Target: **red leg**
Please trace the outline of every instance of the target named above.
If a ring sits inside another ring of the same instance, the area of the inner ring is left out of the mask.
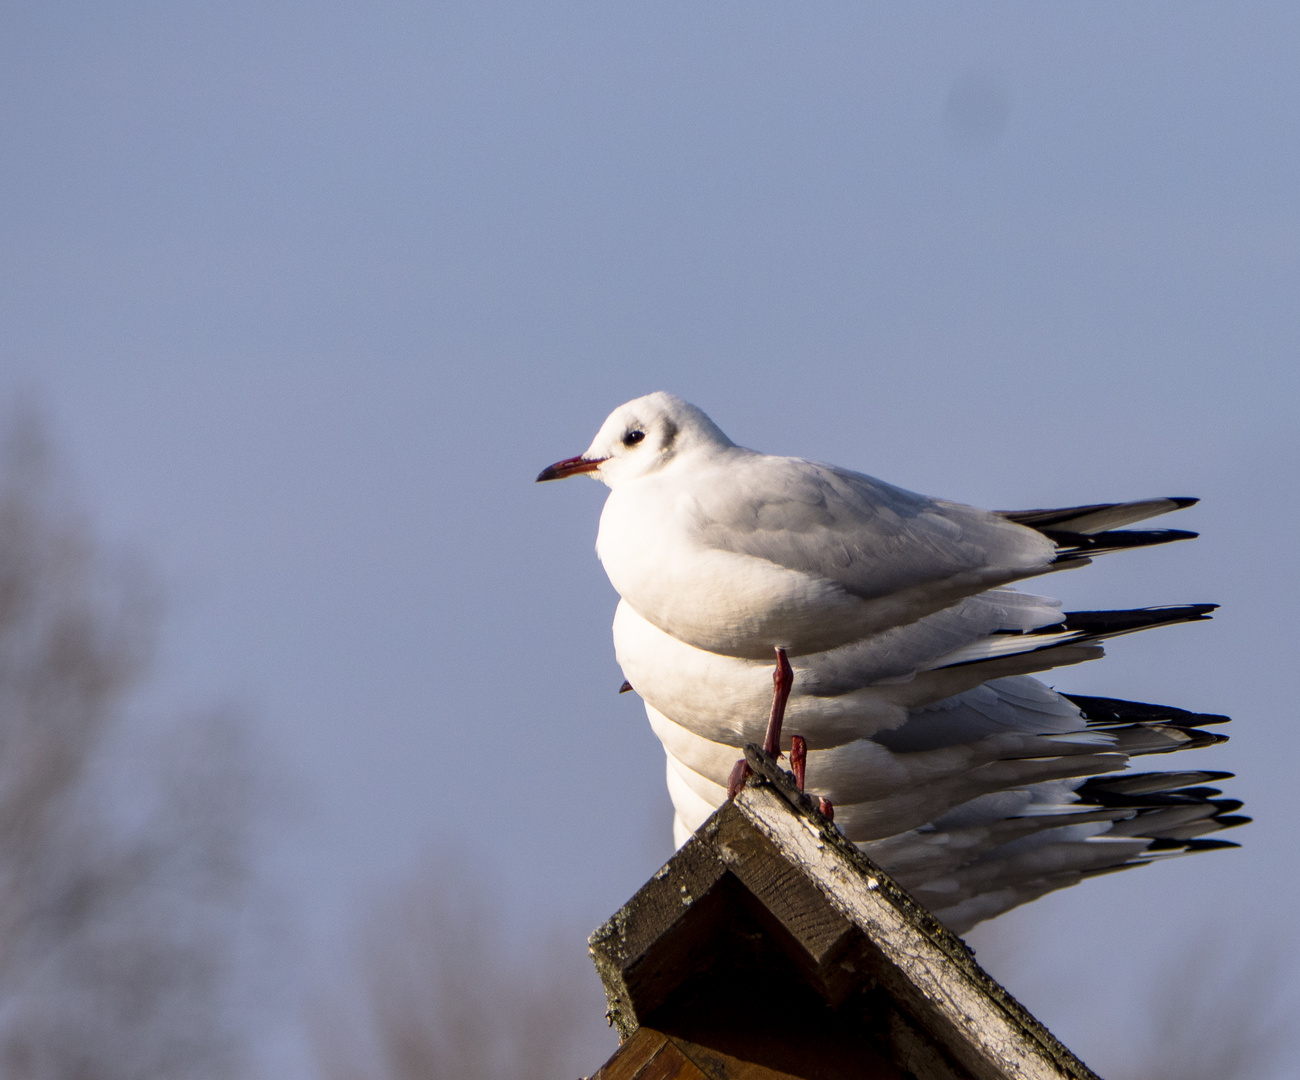
[[[763,747],[766,753],[775,758],[780,755],[782,725],[786,706],[792,687],[794,674],[784,649],[776,647],[777,665],[773,676],[774,688],[772,707]]]
[[[773,702],[763,746],[765,752],[774,758],[780,755],[781,731],[785,710],[793,682],[793,671],[784,649],[777,647],[777,666],[773,676],[774,684]],[[742,759],[736,762],[730,774],[728,785],[728,799],[734,799],[752,772],[747,762]]]
[[[820,813],[829,820],[833,822],[834,816],[834,811],[832,802],[828,799],[824,797],[819,797],[819,804],[818,808]]]
[[[799,791],[804,791],[805,783],[806,762],[807,754],[806,741],[802,736],[794,735],[791,739],[790,761]]]
[[[746,781],[753,773],[745,759],[741,759],[736,761],[730,774],[728,784],[728,800],[734,800]]]

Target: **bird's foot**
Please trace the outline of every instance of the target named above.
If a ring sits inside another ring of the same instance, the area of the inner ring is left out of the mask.
[[[734,800],[747,780],[752,774],[752,770],[745,759],[741,759],[736,761],[730,774],[728,782],[728,800]]]
[[[834,809],[831,800],[824,797],[819,797],[818,802],[818,808],[820,813],[829,821],[834,821]]]
[[[796,735],[791,737],[790,761],[798,789],[803,792],[805,785],[806,762],[807,754],[806,740],[802,736]]]

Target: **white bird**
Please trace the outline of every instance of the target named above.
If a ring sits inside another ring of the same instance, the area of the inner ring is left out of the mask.
[[[792,657],[795,679],[784,713],[790,730],[804,735],[810,748],[824,748],[899,727],[913,710],[937,702],[997,678],[1043,671],[1101,657],[1101,640],[1153,626],[1206,619],[1212,604],[1113,612],[1079,612],[1062,615],[1054,601],[1001,588],[961,600],[951,608],[829,651]],[[650,704],[705,738],[738,746],[761,741],[771,697],[771,659],[763,662],[711,653],[679,641],[639,616],[625,599],[616,608],[613,630],[617,658],[630,685]]]
[[[616,591],[645,619],[680,641],[723,655],[769,660],[778,646],[792,656],[824,651],[915,620],[986,589],[1088,561],[1089,556],[1121,546],[1185,538],[1193,534],[1166,532],[1111,535],[1107,530],[1187,505],[1196,500],[1164,499],[1072,511],[1074,516],[1039,522],[918,495],[856,472],[795,458],[766,456],[733,444],[701,410],[671,395],[656,392],[623,405],[610,414],[585,454],[552,465],[538,476],[539,482],[589,472],[611,488],[600,523],[596,550]]]
[[[858,473],[799,459],[766,456],[734,445],[699,409],[662,392],[630,402],[611,413],[587,452],[544,469],[539,482],[587,472],[610,486],[596,548],[621,598],[613,625],[617,657],[665,749],[676,842],[682,844],[741,782],[737,757],[767,729],[768,750],[789,749],[797,772],[845,833],[957,930],[1090,874],[1221,843],[1197,837],[1246,820],[1229,814],[1240,805],[1196,784],[1227,774],[1181,773],[1123,789],[1099,776],[1126,768],[1129,757],[1221,742],[1201,727],[1227,719],[1137,703],[1058,694],[1028,674],[1099,657],[1103,639],[1158,625],[1205,619],[1213,605],[1062,614],[1056,601],[1006,588],[1008,582],[1083,564],[1098,553],[1193,537],[1177,530],[1118,531],[1121,527],[1195,502],[1180,498],[1001,514],[915,495]],[[770,688],[773,656],[778,657],[776,698]]]
[[[920,827],[977,796],[1055,779],[1085,777],[1126,768],[1130,757],[1206,746],[1222,740],[1199,727],[1223,719],[1155,708],[1140,720],[1114,723],[1096,720],[1071,700],[1029,677],[997,679],[926,709],[915,710],[902,728],[885,736],[866,737],[828,749],[806,751],[805,780],[808,791],[833,802],[835,822],[849,839],[862,844]],[[740,747],[703,738],[647,705],[647,715],[667,755],[668,785],[676,808],[675,838],[679,846],[726,799],[730,775]]]

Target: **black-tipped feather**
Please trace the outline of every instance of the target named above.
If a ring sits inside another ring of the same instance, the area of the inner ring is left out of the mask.
[[[1182,840],[1161,838],[1157,838],[1152,841],[1148,850],[1154,852],[1182,851],[1187,853],[1191,852],[1239,848],[1241,846],[1234,842],[1221,840],[1201,839]]]
[[[1188,605],[1168,605],[1149,608],[1069,612],[1065,614],[1064,623],[1042,628],[1038,633],[1058,632],[1062,629],[1086,634],[1092,637],[1113,636],[1162,625],[1207,620],[1218,604],[1192,604]]]
[[[1097,805],[1112,808],[1130,808],[1134,809],[1202,804],[1211,801],[1204,797],[1189,796],[1184,792],[1158,792],[1145,795],[1134,795],[1090,789],[1086,783],[1079,791],[1080,801],[1086,805]],[[1221,793],[1214,791],[1216,795]]]
[[[1072,532],[1090,534],[1101,532],[1191,506],[1197,503],[1199,499],[1184,497],[1167,497],[1136,502],[1095,504],[1065,508],[999,512],[1001,516],[1017,523],[1039,530],[1068,528]]]
[[[1192,728],[1177,728],[1184,740],[1176,745],[1171,745],[1162,750],[1154,750],[1146,752],[1173,752],[1185,750],[1201,749],[1230,741],[1228,736]],[[1124,729],[1104,729],[1102,730],[1119,731]]]
[[[1062,694],[1079,708],[1090,725],[1104,725],[1159,722],[1179,727],[1201,727],[1230,722],[1230,717],[1220,714],[1196,713],[1174,707],[1110,698],[1071,694]]]
[[[1094,778],[1081,785],[1077,792],[1081,804],[1114,809],[1132,809],[1140,812],[1193,807],[1212,808],[1212,816],[1231,814],[1243,806],[1240,800],[1222,797],[1219,789],[1202,787],[1185,787],[1142,793],[1134,793],[1110,790],[1103,778]],[[1185,774],[1144,774],[1148,777],[1166,775],[1175,779]]]
[[[1190,770],[1186,771],[1133,773],[1114,776],[1100,776],[1089,780],[1078,789],[1081,795],[1084,791],[1134,795],[1198,791],[1194,786],[1233,778],[1234,774],[1220,771]],[[1220,793],[1216,788],[1204,793],[1216,796]]]
[[[1181,530],[1120,530],[1089,534],[1042,528],[1037,530],[1057,544],[1058,551],[1055,561],[1060,562],[1090,557],[1116,551],[1163,544],[1196,538],[1198,533]]]
[[[1103,655],[1095,643],[1104,639],[1159,626],[1207,620],[1218,605],[1210,604],[1172,605],[1138,609],[1066,612],[1062,621],[1027,631],[1003,631],[990,636],[989,643],[996,643],[998,649],[968,658],[971,650],[959,650],[943,667],[960,667],[978,664],[993,665],[1004,664],[1013,657],[1092,646],[1096,656]],[[1077,657],[1061,661],[1068,664],[1092,657]],[[1050,664],[1021,670],[1041,670]],[[992,678],[1008,672],[998,672],[987,677]]]

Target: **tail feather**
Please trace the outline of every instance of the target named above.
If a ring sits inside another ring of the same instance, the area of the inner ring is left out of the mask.
[[[933,669],[980,663],[999,658],[1045,651],[1063,646],[1087,645],[1106,639],[1155,627],[1208,620],[1218,604],[1191,604],[1187,605],[1170,605],[1136,609],[1067,612],[1063,621],[1027,631],[999,632],[948,654],[933,661]],[[1133,704],[1115,701],[1115,705]],[[1095,699],[1100,702],[1111,699]]]
[[[1176,852],[1180,854],[1200,851],[1221,850],[1239,848],[1240,844],[1231,841],[1208,839],[1199,839],[1183,840],[1158,838],[1152,841],[1148,850],[1154,853],[1165,853]]]
[[[1087,878],[1116,872],[1164,859],[1202,851],[1232,849],[1240,845],[1206,835],[1247,823],[1248,818],[1224,812],[1236,808],[1237,800],[1205,798],[1195,789],[1187,788],[1159,793],[1144,806],[1111,809],[1112,817],[1094,812],[1055,813],[1004,820],[984,830],[983,842],[962,845],[966,850],[932,860],[916,859],[913,849],[888,853],[904,856],[899,879],[951,929],[962,934],[977,923],[1050,892]],[[925,844],[926,832],[916,834],[916,843]],[[1166,774],[1172,784],[1185,774]],[[1134,777],[1120,777],[1110,782],[1121,783]],[[1065,805],[1044,809],[1067,811]],[[871,854],[871,845],[862,845]]]
[[[1110,637],[1161,625],[1206,620],[1219,605],[1207,604],[1170,605],[1133,609],[1066,612],[1064,622],[1065,629],[1093,637]],[[1043,631],[1060,628],[1060,623],[1055,627],[1042,628]]]
[[[1142,723],[1158,722],[1180,727],[1201,727],[1226,723],[1231,718],[1220,714],[1196,713],[1174,707],[1102,697],[1072,694],[1061,694],[1079,707],[1090,726],[1105,726],[1135,722]]]
[[[1101,793],[1136,795],[1148,795],[1158,793],[1182,793],[1196,795],[1211,795],[1210,791],[1199,789],[1192,786],[1233,778],[1234,774],[1220,771],[1189,770],[1174,772],[1150,772],[1098,777],[1088,781],[1080,787],[1079,794],[1091,796]],[[1217,796],[1219,792],[1213,789],[1213,795]]]
[[[1077,534],[1090,535],[1115,529],[1196,504],[1199,499],[1183,497],[1167,497],[1132,502],[1096,504],[1066,508],[999,512],[1006,519],[1039,530],[1064,529]]]
[[[1198,533],[1182,530],[1119,530],[1088,534],[1042,528],[1039,532],[1053,541],[1059,548],[1054,562],[1064,563],[1131,548],[1150,546],[1197,538]]]
[[[1228,741],[1228,736],[1193,728],[1185,728],[1154,724],[1142,724],[1102,729],[1115,737],[1114,749],[1132,756],[1157,753],[1166,753],[1184,750],[1201,749]]]

